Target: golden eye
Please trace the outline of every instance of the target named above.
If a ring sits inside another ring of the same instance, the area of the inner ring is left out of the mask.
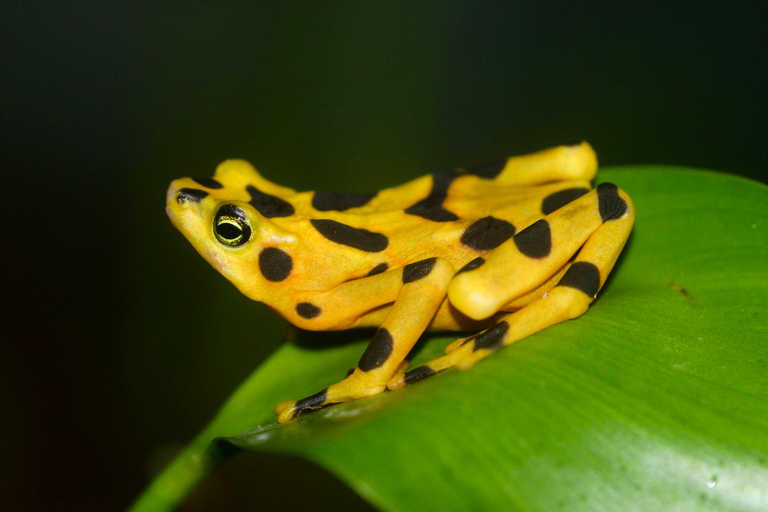
[[[214,232],[219,242],[228,246],[236,247],[244,245],[249,239],[251,235],[251,229],[245,220],[245,212],[239,207],[232,205],[224,205],[219,210],[214,220]]]

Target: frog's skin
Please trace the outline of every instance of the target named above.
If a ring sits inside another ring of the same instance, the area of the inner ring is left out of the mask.
[[[298,192],[265,180],[247,161],[231,160],[220,164],[213,179],[180,179],[173,182],[167,192],[167,215],[201,255],[249,297],[268,305],[297,327],[310,330],[340,330],[368,326],[379,327],[355,369],[346,378],[305,399],[278,404],[279,422],[286,422],[302,412],[399,388],[452,366],[465,369],[503,347],[557,323],[583,315],[605,281],[631,232],[635,212],[629,196],[612,184],[589,188],[597,168],[596,154],[587,143],[578,143],[449,174],[432,174],[374,194],[343,194],[324,192]],[[405,357],[426,329],[482,332],[450,344],[443,356],[408,372]]]

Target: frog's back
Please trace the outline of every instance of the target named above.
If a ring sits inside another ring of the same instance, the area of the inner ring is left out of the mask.
[[[435,173],[371,194],[336,193],[321,191],[298,192],[267,180],[246,162],[233,160],[220,165],[213,179],[195,180],[187,178],[175,181],[169,190],[169,214],[176,225],[208,260],[250,297],[262,300],[254,290],[261,290],[273,280],[266,283],[253,270],[265,247],[271,255],[279,248],[286,267],[290,264],[289,277],[274,281],[281,285],[306,290],[326,290],[350,280],[436,256],[446,258],[456,270],[478,256],[498,246],[545,215],[588,191],[597,166],[594,152],[588,144],[583,143],[575,146],[562,146],[524,157],[524,162],[518,157],[453,173]],[[210,231],[215,218],[228,218],[225,205],[245,217],[259,242],[247,249],[233,251],[222,248]]]
[[[519,231],[549,213],[587,192],[590,188],[589,182],[596,169],[596,161],[590,146],[583,145],[555,148],[542,153],[542,163],[555,169],[557,174],[549,171],[546,182],[541,182],[541,172],[530,174],[530,158],[521,172],[515,158],[451,173],[435,173],[371,194],[350,194],[319,191],[287,194],[282,198],[291,204],[295,212],[293,218],[273,219],[287,229],[302,223],[301,233],[319,231],[324,236],[335,233],[341,236],[344,229],[353,235],[364,231],[379,239],[382,254],[388,267],[399,266],[428,257],[439,256],[446,258],[457,268],[481,254],[498,246]],[[302,224],[312,224],[313,230]]]

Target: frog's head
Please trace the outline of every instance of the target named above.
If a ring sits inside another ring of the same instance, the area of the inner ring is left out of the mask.
[[[295,194],[294,190],[273,184],[265,179],[247,162],[240,160],[229,160],[219,165],[213,178],[205,179],[182,178],[172,182],[167,193],[166,211],[173,224],[208,262],[248,296],[256,300],[262,300],[265,279],[275,281],[269,274],[264,272],[264,251],[278,261],[281,255],[288,255],[278,247],[292,246],[296,241],[296,236],[277,227],[269,218],[293,215],[293,206],[282,198]],[[262,272],[253,272],[261,266]]]

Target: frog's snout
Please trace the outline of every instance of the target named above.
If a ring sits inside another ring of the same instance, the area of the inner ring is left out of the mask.
[[[209,195],[208,192],[198,189],[184,188],[179,191],[177,195],[176,200],[179,204],[183,204],[188,201],[198,203],[204,198]]]
[[[203,198],[208,194],[204,191],[196,189],[186,188],[179,182],[183,180],[176,180],[170,184],[166,194],[166,213],[178,230],[181,229],[179,223],[184,212],[190,203],[200,203]]]
[[[166,204],[168,208],[174,202],[179,204],[183,204],[178,201],[179,197],[179,192],[181,187],[176,183],[180,180],[175,180],[169,184],[166,194]]]

